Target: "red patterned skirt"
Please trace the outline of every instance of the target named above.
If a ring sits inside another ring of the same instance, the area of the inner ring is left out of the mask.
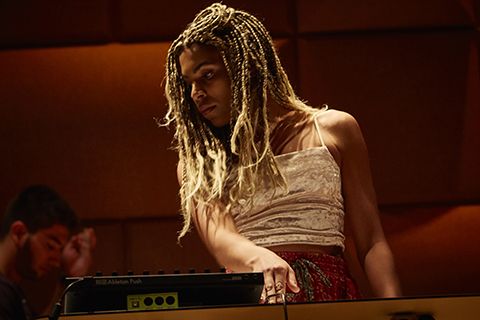
[[[301,289],[299,293],[286,292],[286,302],[330,301],[331,300],[344,300],[361,299],[362,296],[355,281],[351,276],[347,263],[344,259],[324,254],[316,253],[296,253],[288,252],[284,253],[276,253],[281,257],[288,262],[295,272],[298,284]]]

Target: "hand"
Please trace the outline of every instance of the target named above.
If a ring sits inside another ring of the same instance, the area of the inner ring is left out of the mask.
[[[96,244],[96,237],[93,228],[86,228],[81,232],[71,237],[65,246],[62,253],[63,267],[66,275],[72,277],[77,277],[84,276],[88,271],[92,262],[92,251]]]
[[[265,286],[261,298],[261,303],[283,303],[283,299],[282,294],[285,295],[287,286],[293,292],[297,293],[300,289],[298,286],[294,272],[287,262],[271,251],[267,249],[268,253],[262,256],[261,260],[256,267],[264,274],[264,280]]]

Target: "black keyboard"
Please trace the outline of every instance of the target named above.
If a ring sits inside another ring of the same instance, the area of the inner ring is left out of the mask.
[[[105,276],[101,275],[77,278],[67,278],[66,281],[68,290],[65,295],[64,314],[83,313],[93,313],[113,311],[131,311],[154,310],[212,306],[259,304],[264,282],[263,273],[195,273],[191,271],[187,274],[165,274],[149,275],[146,271],[143,275]]]

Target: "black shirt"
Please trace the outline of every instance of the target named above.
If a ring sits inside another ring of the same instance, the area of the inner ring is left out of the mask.
[[[35,313],[31,306],[27,302],[26,297],[22,289],[17,285],[13,283],[4,275],[0,271],[0,319],[5,320],[31,320],[35,318]]]

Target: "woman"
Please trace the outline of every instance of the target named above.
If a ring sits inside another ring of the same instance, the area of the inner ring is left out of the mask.
[[[281,302],[285,293],[288,301],[306,301],[362,298],[342,256],[344,245],[344,215],[350,219],[359,260],[377,297],[394,297],[400,294],[391,251],[386,242],[379,219],[366,148],[359,126],[353,117],[343,112],[310,107],[296,96],[280,63],[270,36],[261,23],[250,14],[217,3],[201,11],[172,45],[168,53],[166,91],[169,107],[166,117],[167,123],[175,122],[177,149],[179,153],[178,177],[181,187],[182,212],[185,222],[180,238],[186,233],[194,222],[204,243],[219,263],[234,272],[264,272],[265,285],[262,301]]]

